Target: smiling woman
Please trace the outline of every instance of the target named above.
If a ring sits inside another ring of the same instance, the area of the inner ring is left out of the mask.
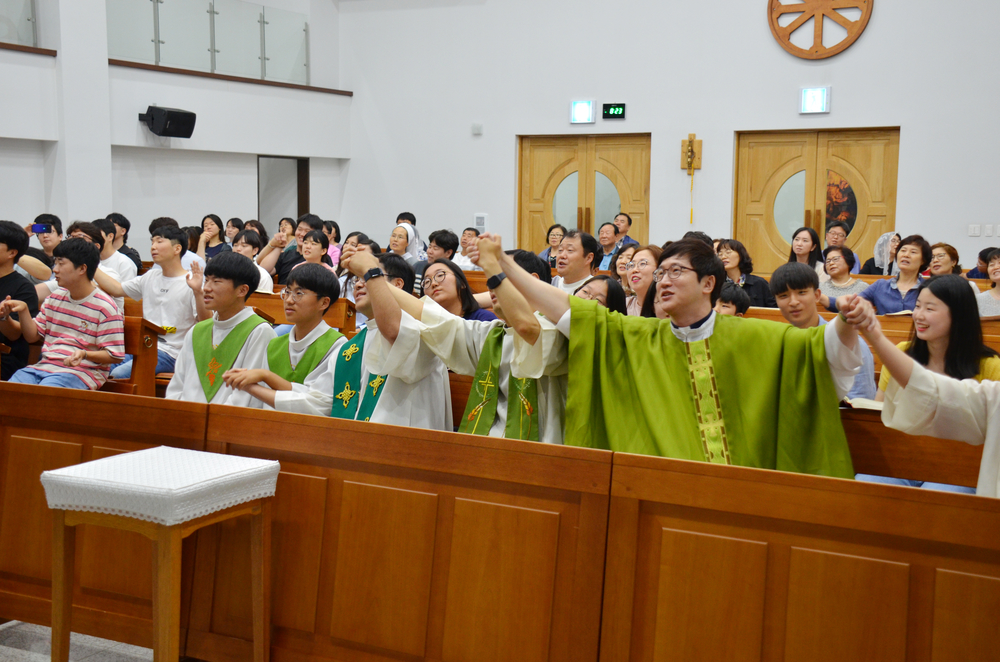
[[[919,274],[928,267],[932,258],[931,245],[921,235],[911,235],[901,241],[895,255],[895,260],[900,273],[891,279],[876,281],[859,295],[871,302],[879,315],[896,313],[914,309],[917,299],[917,288],[923,281]]]

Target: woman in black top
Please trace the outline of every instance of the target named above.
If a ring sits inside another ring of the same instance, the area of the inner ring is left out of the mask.
[[[877,241],[874,250],[874,256],[866,261],[860,270],[860,274],[871,275],[895,275],[899,271],[894,261],[901,237],[898,233],[889,232],[883,234]]]
[[[727,279],[743,288],[750,298],[751,306],[777,308],[776,300],[770,291],[768,282],[762,278],[752,275],[753,266],[751,257],[743,244],[735,239],[723,239],[718,243],[717,254],[722,259],[727,275]]]

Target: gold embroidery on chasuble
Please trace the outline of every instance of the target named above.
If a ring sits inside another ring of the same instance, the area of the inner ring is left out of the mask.
[[[355,344],[351,344],[342,354],[346,361],[350,361],[356,353],[360,351],[360,347]]]
[[[385,383],[385,379],[379,375],[373,380],[369,383],[373,390],[373,395],[377,395],[379,388]],[[364,420],[368,420],[367,418]]]
[[[728,446],[725,424],[708,339],[701,341],[685,343],[689,372],[701,439],[707,461],[722,464],[732,464]]]
[[[217,378],[219,369],[223,366],[213,357],[210,362],[208,366],[208,371],[206,372],[206,376],[208,379],[210,384],[214,386],[215,382]]]
[[[348,407],[350,402],[357,393],[358,391],[352,390],[349,383],[345,383],[345,387],[343,391],[336,395],[336,399],[341,400],[345,409]]]

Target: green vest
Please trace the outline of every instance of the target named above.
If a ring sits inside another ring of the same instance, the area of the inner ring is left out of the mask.
[[[269,342],[267,350],[268,364],[271,371],[292,383],[302,384],[307,376],[313,372],[342,334],[331,327],[310,344],[295,367],[291,366],[289,347],[291,333],[274,338]]]
[[[231,368],[253,330],[261,324],[266,324],[265,320],[254,313],[234,327],[218,346],[213,346],[213,338],[214,320],[210,319],[199,322],[192,329],[192,347],[196,366],[207,403],[211,402],[222,384],[222,375]]]

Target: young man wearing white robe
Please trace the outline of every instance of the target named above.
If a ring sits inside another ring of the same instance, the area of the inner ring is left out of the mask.
[[[339,346],[324,364],[325,369],[308,389],[277,393],[273,404],[276,410],[446,431],[453,429],[449,378],[444,364],[419,342],[419,334],[411,320],[405,321],[405,316],[387,314],[380,302],[388,299],[389,290],[399,290],[412,298],[413,270],[402,257],[390,254],[375,257],[368,246],[349,247],[341,257],[341,263],[359,277],[354,281],[354,296],[358,311],[368,318],[358,334]]]
[[[260,277],[256,265],[247,257],[231,252],[223,252],[206,265],[203,282],[196,278],[196,267],[189,282],[197,298],[201,298],[206,309],[214,312],[214,318],[199,322],[187,334],[175,365],[174,374],[167,388],[166,398],[194,402],[260,408],[263,404],[248,393],[233,388],[224,382],[223,375],[230,370],[263,365],[269,341],[276,337],[272,328],[245,303],[258,286]]]

